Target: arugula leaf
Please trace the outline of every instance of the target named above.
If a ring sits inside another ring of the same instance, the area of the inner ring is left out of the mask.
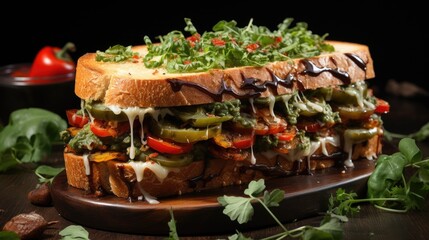
[[[4,172],[13,167],[19,164],[26,163],[37,163],[47,156],[51,151],[53,142],[60,142],[59,132],[67,128],[67,124],[66,121],[56,114],[47,110],[38,108],[26,108],[17,110],[11,113],[8,125],[0,132],[0,172]]]

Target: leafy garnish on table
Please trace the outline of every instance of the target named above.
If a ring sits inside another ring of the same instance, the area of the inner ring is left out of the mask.
[[[52,183],[54,177],[64,170],[64,167],[54,167],[46,165],[40,165],[35,169],[35,173],[38,177],[39,181],[39,184],[46,183]]]
[[[170,216],[171,218],[169,222],[168,221],[169,231],[169,235],[168,239],[171,240],[178,240],[179,238],[179,237],[176,226],[176,221],[174,217],[173,209],[171,207],[170,212]]]
[[[359,203],[365,202],[369,202],[378,208],[386,211],[397,212],[407,212],[411,210],[417,210],[421,209],[429,193],[429,158],[423,159],[421,151],[416,144],[414,139],[408,138],[404,138],[400,140],[398,147],[399,151],[390,155],[380,155],[376,163],[376,167],[370,176],[367,183],[367,198],[355,199],[356,194],[351,193],[347,193],[342,189],[338,189],[335,198],[331,196],[330,203],[337,207],[331,207],[330,211],[340,215],[347,215],[355,213],[359,211],[359,206],[353,206]]]
[[[408,134],[403,134],[391,132],[385,129],[384,129],[383,137],[389,141],[392,141],[393,139],[412,138],[418,141],[423,141],[429,137],[429,122],[428,122],[415,132]]]
[[[236,221],[241,224],[251,221],[254,214],[253,204],[258,203],[262,205],[277,223],[283,231],[272,236],[268,236],[262,239],[281,239],[287,237],[306,239],[342,239],[343,233],[341,223],[349,221],[348,217],[359,212],[361,203],[367,202],[378,208],[386,211],[404,213],[413,210],[421,209],[429,193],[429,158],[423,159],[421,151],[416,144],[416,140],[411,138],[402,138],[397,146],[399,151],[389,155],[380,155],[373,172],[367,181],[367,198],[358,198],[356,192],[347,192],[341,188],[336,189],[335,196],[331,195],[328,208],[319,227],[309,226],[303,226],[288,230],[277,218],[270,208],[278,206],[285,196],[285,191],[276,188],[270,192],[265,189],[265,184],[263,179],[251,181],[244,193],[248,197],[224,195],[218,198],[218,203],[224,207],[223,213],[228,216],[232,221]],[[178,239],[173,213],[171,212],[172,219],[169,223],[170,231],[170,239]],[[245,237],[242,232],[236,231],[237,233],[229,237],[229,239],[252,239]],[[171,232],[176,233],[175,237],[171,238]]]
[[[59,232],[60,237],[61,235],[61,240],[89,240],[89,234],[87,230],[83,227],[79,225],[70,225],[68,226]]]
[[[230,217],[231,220],[237,221],[241,224],[248,222],[252,219],[254,212],[252,203],[257,202],[262,205],[283,230],[282,232],[270,237],[264,239],[280,239],[286,237],[300,237],[304,239],[342,239],[342,230],[340,226],[340,221],[337,217],[328,215],[324,218],[320,226],[316,227],[312,226],[304,226],[294,229],[288,230],[280,221],[270,209],[272,207],[277,207],[284,198],[285,196],[285,192],[279,189],[275,189],[270,192],[265,189],[265,183],[263,178],[259,180],[250,182],[247,189],[243,193],[249,197],[231,196],[227,196],[225,195],[218,198],[218,202],[225,207],[223,213]],[[239,231],[231,237],[228,239],[245,239],[243,235]]]
[[[0,131],[0,173],[24,163],[38,163],[47,156],[51,152],[53,143],[60,141],[59,132],[67,128],[67,122],[58,115],[48,110],[37,108],[23,108],[15,111],[11,113],[8,124]]]

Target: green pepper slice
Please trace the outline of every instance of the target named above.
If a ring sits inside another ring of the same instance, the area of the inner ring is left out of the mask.
[[[189,165],[193,160],[193,154],[188,153],[184,154],[153,154],[154,152],[149,150],[148,151],[142,152],[140,154],[138,158],[138,159],[143,160],[149,159],[152,160],[165,167],[181,167]]]
[[[368,118],[374,113],[374,109],[368,108],[364,108],[352,106],[341,106],[336,110],[338,111],[340,116],[344,118],[356,120],[360,119],[364,119]]]
[[[378,134],[378,129],[376,128],[373,128],[369,129],[349,129],[345,130],[344,135],[345,138],[353,140],[355,142],[359,142],[367,140],[373,137],[377,134]]]
[[[201,107],[195,107],[191,108],[176,110],[178,109],[172,109],[172,110],[178,118],[185,122],[189,122],[191,126],[196,127],[205,127],[215,125],[225,121],[231,120],[233,117],[232,115],[218,116],[209,114]]]
[[[203,128],[182,128],[177,126],[170,122],[166,121],[161,121],[151,120],[151,129],[155,135],[159,137],[164,138],[170,139],[177,142],[184,143],[196,142],[198,141],[207,140],[213,137],[221,131],[221,124],[217,124],[212,126],[210,126]]]
[[[91,116],[97,119],[109,121],[128,121],[128,119],[127,115],[123,112],[119,114],[115,114],[112,110],[105,105],[101,103],[87,103],[85,106],[86,110],[91,114]]]

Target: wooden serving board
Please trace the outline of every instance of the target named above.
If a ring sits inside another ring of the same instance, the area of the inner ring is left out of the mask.
[[[243,231],[268,227],[276,225],[273,219],[260,204],[254,203],[255,212],[251,221],[244,224],[239,224],[222,213],[223,207],[217,202],[217,198],[224,195],[233,196],[242,196],[248,185],[221,188],[169,198],[159,199],[160,204],[150,204],[145,201],[137,200],[123,199],[112,196],[97,197],[68,185],[65,172],[61,172],[53,181],[51,190],[54,206],[62,217],[83,226],[109,231],[136,234],[168,236],[169,230],[167,222],[171,220],[170,209],[173,211],[177,229],[181,236],[224,234],[235,233],[235,230]],[[355,168],[331,168],[316,172],[311,175],[299,175],[265,181],[268,191],[277,188],[286,191],[285,199],[281,202],[279,207],[271,208],[281,222],[291,222],[297,219],[301,219],[325,212],[328,208],[329,197],[340,187],[349,191],[353,191],[362,197],[366,192],[366,183],[375,166],[375,162],[368,160],[355,161]]]

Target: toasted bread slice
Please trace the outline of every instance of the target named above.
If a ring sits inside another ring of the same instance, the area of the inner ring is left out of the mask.
[[[169,73],[164,69],[160,68],[152,69],[146,68],[142,61],[118,63],[96,61],[96,53],[88,53],[82,56],[78,60],[75,87],[75,92],[78,97],[84,100],[100,101],[108,105],[115,105],[121,107],[164,107],[203,104],[243,97],[265,97],[289,93],[296,89],[312,89],[346,84],[373,78],[375,77],[373,63],[368,46],[356,43],[333,41],[326,41],[334,46],[336,51],[305,59],[294,59],[287,61],[272,62],[263,67],[248,66],[223,69],[214,69],[206,72],[192,73]],[[264,90],[243,86],[246,81],[254,81],[253,84],[258,86],[271,85]],[[132,50],[139,52],[143,57],[147,52],[146,46],[135,46]]]

